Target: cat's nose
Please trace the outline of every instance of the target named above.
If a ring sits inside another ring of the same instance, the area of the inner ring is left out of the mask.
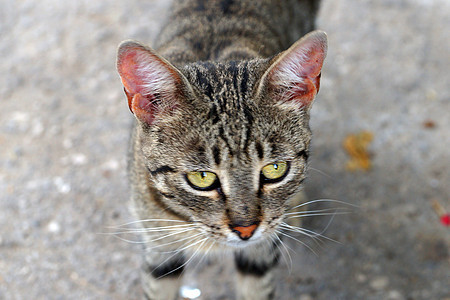
[[[234,226],[230,225],[231,230],[236,233],[237,233],[239,237],[243,240],[247,240],[248,239],[252,236],[258,225],[259,224],[252,224],[254,225],[246,226]]]

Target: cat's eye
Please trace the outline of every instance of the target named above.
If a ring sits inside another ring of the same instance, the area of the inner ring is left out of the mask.
[[[284,161],[280,161],[278,162],[272,163],[267,165],[262,168],[261,173],[263,180],[268,183],[276,182],[282,180],[287,173],[289,166],[288,162]]]
[[[194,172],[190,172],[186,174],[186,177],[191,186],[197,189],[204,190],[211,190],[215,188],[217,183],[217,175],[211,172],[205,171],[196,171]]]

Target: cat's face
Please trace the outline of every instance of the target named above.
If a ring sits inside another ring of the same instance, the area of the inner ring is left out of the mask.
[[[311,136],[308,124],[309,118],[308,112],[319,86],[320,69],[325,54],[324,37],[314,36],[303,45],[295,45],[284,54],[271,60],[256,60],[244,62],[198,63],[186,66],[178,70],[149,50],[135,44],[124,45],[119,53],[119,68],[129,101],[130,108],[137,117],[139,125],[137,138],[141,146],[140,150],[151,179],[163,202],[173,211],[191,221],[195,221],[213,240],[237,247],[264,240],[275,233],[289,206],[289,200],[298,190],[305,177],[307,155]],[[295,54],[302,63],[296,70],[293,62]],[[305,55],[311,57],[313,61],[305,59]]]

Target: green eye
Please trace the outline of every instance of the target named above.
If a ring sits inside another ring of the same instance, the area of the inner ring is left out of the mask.
[[[268,181],[275,181],[282,178],[287,172],[288,168],[288,163],[284,161],[280,161],[278,162],[269,164],[263,167],[261,172],[262,172],[263,177]]]
[[[187,173],[186,177],[189,183],[195,188],[203,190],[209,190],[207,189],[213,187],[216,182],[217,177],[215,173],[204,171],[197,171],[195,172],[191,172]]]

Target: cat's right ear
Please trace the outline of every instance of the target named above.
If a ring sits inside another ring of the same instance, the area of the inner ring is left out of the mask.
[[[133,41],[126,41],[121,43],[118,49],[117,60],[117,69],[122,81],[127,98],[129,107],[133,114],[142,122],[151,125],[164,115],[172,113],[181,105],[180,99],[184,97],[189,87],[185,78],[176,68],[163,58],[157,55],[153,50]]]
[[[327,37],[325,33],[321,31],[315,31],[308,34],[294,44],[288,49],[273,59],[270,66],[263,76],[259,88],[259,92],[264,91],[268,92],[270,99],[276,103],[288,109],[307,111],[309,110],[318,91],[320,86],[320,81],[321,71],[327,51]]]

